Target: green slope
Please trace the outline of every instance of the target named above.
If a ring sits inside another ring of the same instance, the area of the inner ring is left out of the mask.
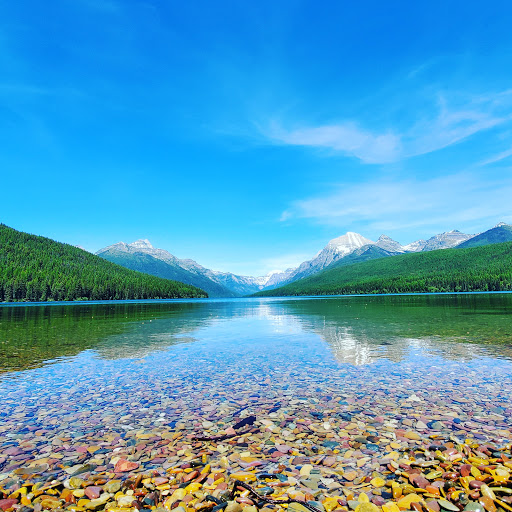
[[[0,301],[18,301],[77,300],[146,299],[161,298],[206,297],[206,293],[201,289],[178,282],[159,278],[121,267],[78,248],[42,237],[21,232],[0,224]]]
[[[446,292],[469,291],[505,291],[512,290],[512,241],[475,248],[463,249],[458,248],[400,255],[336,268],[329,268],[312,276],[276,289],[257,293],[256,296],[319,295],[376,293]]]
[[[237,295],[220,284],[214,282],[206,277],[197,275],[187,271],[176,265],[171,264],[144,253],[128,253],[121,251],[109,250],[97,254],[100,257],[129,269],[134,270],[167,279],[171,279],[197,287],[207,292],[209,297],[234,297]]]
[[[499,225],[468,240],[457,246],[457,248],[465,248],[478,247],[486,245],[512,241],[512,226],[508,225]]]
[[[391,257],[401,254],[396,252],[391,252],[374,245],[369,245],[356,250],[351,254],[329,265],[325,270],[335,268],[343,267],[372,260]]]

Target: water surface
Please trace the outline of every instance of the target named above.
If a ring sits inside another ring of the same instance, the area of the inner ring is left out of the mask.
[[[111,452],[92,455],[73,452],[73,443],[96,442],[149,432],[174,432],[177,428],[200,434],[206,427],[214,432],[247,413],[262,417],[273,413],[288,418],[314,413],[319,417],[346,415],[361,426],[386,419],[393,428],[407,427],[411,418],[441,429],[445,435],[493,440],[499,444],[510,438],[512,377],[512,294],[472,294],[458,295],[362,296],[355,297],[282,299],[245,299],[158,303],[89,304],[0,307],[0,447],[29,446],[20,456],[0,456],[0,478],[31,459],[47,459],[66,438],[66,460],[70,463],[91,461],[100,470],[107,467]]]

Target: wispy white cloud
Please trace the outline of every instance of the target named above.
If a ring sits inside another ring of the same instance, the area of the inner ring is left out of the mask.
[[[497,162],[505,159],[511,156],[512,156],[512,148],[510,148],[495,155],[479,163],[482,167],[483,166]]]
[[[497,126],[511,119],[512,109],[505,113],[498,113],[493,105],[494,98],[489,98],[485,102],[483,98],[473,99],[473,103],[459,107],[450,107],[445,97],[439,97],[439,111],[436,118],[423,120],[415,124],[409,133],[403,135],[404,143],[406,150],[403,157],[415,156],[432,152],[449,146],[459,142],[477,133]]]
[[[276,144],[325,148],[356,158],[365,163],[374,164],[383,164],[436,151],[455,144],[476,134],[512,120],[512,96],[507,90],[499,93],[466,98],[464,102],[454,100],[450,102],[445,95],[439,95],[435,106],[431,109],[436,115],[426,115],[419,112],[416,117],[412,111],[410,126],[397,129],[392,126],[381,132],[362,127],[360,123],[347,120],[314,126],[306,124],[296,124],[281,120],[272,120],[263,134],[271,141]]]
[[[338,151],[357,158],[366,163],[385,163],[395,161],[402,152],[400,137],[392,133],[375,134],[364,130],[352,122],[345,122],[335,125],[328,125],[313,127],[298,128],[287,131],[275,123],[269,132],[269,136],[274,140],[284,144],[304,146],[323,147]]]
[[[418,65],[409,71],[406,75],[407,79],[412,79],[416,78],[427,71],[431,68],[438,62],[439,58],[432,58],[427,61],[423,62],[423,63]]]
[[[295,218],[308,219],[321,224],[346,227],[358,223],[365,224],[370,231],[394,231],[407,229],[432,227],[445,225],[448,218],[451,225],[478,225],[487,219],[491,222],[498,218],[503,219],[510,217],[509,201],[512,196],[512,179],[498,181],[486,180],[476,175],[464,173],[427,180],[406,180],[391,182],[374,182],[340,187],[337,191],[329,195],[296,201],[283,213],[282,220],[289,220]]]

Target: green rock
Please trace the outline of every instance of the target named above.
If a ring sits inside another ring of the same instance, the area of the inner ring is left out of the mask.
[[[104,485],[104,489],[106,492],[114,494],[121,489],[121,481],[119,480],[113,480]]]
[[[483,506],[477,502],[470,502],[465,506],[464,511],[479,512],[485,512],[485,510]]]
[[[459,512],[459,508],[455,505],[447,500],[442,498],[440,498],[437,500],[440,506],[445,509],[454,512]]]
[[[84,480],[78,477],[73,477],[69,479],[69,485],[70,489],[80,489],[85,482],[84,481]]]

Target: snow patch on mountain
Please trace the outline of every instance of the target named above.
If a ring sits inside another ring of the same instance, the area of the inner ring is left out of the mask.
[[[389,236],[382,234],[378,239],[375,245],[387,251],[400,253],[405,252],[405,248],[398,242],[390,238]]]
[[[442,249],[453,248],[469,239],[474,237],[476,235],[468,234],[464,234],[457,230],[453,230],[448,232],[447,232],[436,235],[430,238],[426,241],[425,245],[422,249],[422,251],[428,251]]]
[[[355,232],[347,232],[347,233],[337,238],[330,240],[326,247],[320,252],[319,257],[323,252],[324,254],[331,253],[335,253],[342,257],[352,253],[355,250],[365,245],[374,244],[374,242]]]
[[[421,239],[416,241],[415,241],[403,246],[402,246],[405,252],[418,252],[422,251],[428,241]]]

